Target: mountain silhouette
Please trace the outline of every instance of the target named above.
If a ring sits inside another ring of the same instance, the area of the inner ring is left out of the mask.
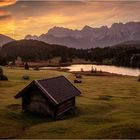
[[[81,30],[74,30],[66,28],[60,27],[55,27],[51,28],[48,32],[39,36],[36,36],[28,35],[24,38],[26,39],[32,39],[46,42],[52,44],[57,44],[64,45],[69,47],[80,48],[87,49],[85,48],[103,47],[115,45],[121,43],[121,42],[132,41],[140,40],[140,22],[129,22],[124,24],[122,23],[114,23],[110,28],[106,26],[103,26],[99,28],[95,28],[88,26],[83,27]]]
[[[10,41],[14,41],[15,40],[5,35],[0,34],[0,47],[7,43],[12,42]]]

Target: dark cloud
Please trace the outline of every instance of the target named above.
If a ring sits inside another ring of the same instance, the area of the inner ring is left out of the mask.
[[[10,18],[11,16],[12,15],[8,12],[3,10],[0,10],[0,20],[4,20]]]
[[[8,11],[4,9],[5,10],[2,10],[3,8],[14,4],[18,1],[16,0],[0,0],[0,21],[3,20],[5,20],[6,18],[6,20],[10,18],[11,17],[11,13]]]

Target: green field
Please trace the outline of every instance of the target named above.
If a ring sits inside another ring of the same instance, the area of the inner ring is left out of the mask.
[[[76,103],[77,109],[74,111],[70,111],[65,114],[57,120],[53,120],[49,117],[38,115],[33,114],[29,114],[22,112],[21,107],[21,99],[17,100],[13,97],[32,80],[35,79],[47,78],[55,76],[63,75],[67,77],[72,83],[75,75],[65,72],[60,72],[52,70],[37,71],[31,70],[27,71],[20,69],[16,69],[4,68],[4,72],[8,77],[10,81],[1,81],[0,84],[0,138],[58,138],[110,138],[140,138],[140,82],[138,82],[136,77],[118,76],[83,76],[82,81],[84,82],[81,84],[75,84],[82,93],[82,95],[76,98]],[[24,75],[29,75],[31,79],[30,81],[26,81],[21,78]]]

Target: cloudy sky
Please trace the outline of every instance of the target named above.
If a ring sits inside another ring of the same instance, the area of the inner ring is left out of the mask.
[[[73,29],[80,29],[87,25],[94,27],[99,27],[105,25],[109,26],[110,27],[112,23],[117,22],[121,22],[125,23],[131,21],[140,21],[140,1],[111,1],[113,0],[105,1],[91,1],[85,0],[79,1],[81,0],[75,1],[62,1],[58,0],[52,1],[28,1],[4,0],[0,0],[0,34],[4,34],[16,39],[20,39],[25,37],[24,36],[28,34],[35,35],[41,35],[39,34],[45,33],[51,28],[55,26],[65,27]]]

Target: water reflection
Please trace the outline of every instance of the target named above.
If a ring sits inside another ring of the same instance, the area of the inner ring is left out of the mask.
[[[95,69],[107,72],[119,74],[125,75],[136,76],[140,75],[140,69],[136,69],[123,67],[111,66],[103,65],[99,65],[85,64],[75,64],[77,65],[72,65],[64,68],[69,68],[71,72],[72,71],[80,71],[81,69],[81,68],[85,71],[90,71],[92,67]]]

